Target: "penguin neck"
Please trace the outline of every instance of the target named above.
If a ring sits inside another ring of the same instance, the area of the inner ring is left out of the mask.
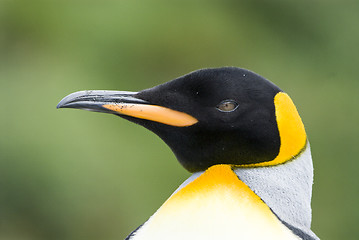
[[[313,167],[309,141],[304,151],[294,159],[283,164],[269,167],[245,168],[234,168],[233,170],[240,180],[244,182],[273,212],[281,221],[294,229],[298,229],[303,232],[317,239],[314,233],[310,230],[311,222],[311,201],[313,178]],[[172,196],[202,175],[206,171],[201,171],[192,174],[188,179],[179,186]]]
[[[265,202],[281,221],[310,235],[313,235],[310,229],[311,223],[311,201],[313,178],[313,167],[309,142],[308,142],[305,150],[294,159],[283,164],[270,167],[248,168],[236,168],[234,171],[240,179],[246,184]]]

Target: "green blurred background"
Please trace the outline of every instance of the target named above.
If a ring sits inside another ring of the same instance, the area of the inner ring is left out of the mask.
[[[0,0],[0,131],[0,240],[88,239],[121,239],[146,220],[189,175],[179,164],[169,149],[157,136],[138,126],[111,115],[72,110],[56,110],[56,104],[66,95],[77,90],[92,89],[123,90],[136,91],[162,83],[199,68],[226,66],[238,66],[252,70],[269,79],[290,94],[301,114],[311,143],[315,169],[315,182],[313,190],[313,229],[321,239],[358,239],[359,202],[358,160],[359,114],[358,109],[359,1],[123,1],[20,1]]]

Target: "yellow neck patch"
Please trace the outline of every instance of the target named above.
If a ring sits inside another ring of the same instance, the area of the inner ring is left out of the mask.
[[[268,239],[279,240],[298,239],[272,212],[268,206],[243,182],[241,181],[233,171],[230,165],[216,165],[209,168],[202,174],[169,198],[161,207],[136,233],[132,239],[139,240],[157,239],[155,240],[170,239],[174,240],[181,239],[249,239]]]
[[[293,102],[289,96],[286,93],[278,92],[274,99],[276,119],[278,127],[280,138],[280,146],[279,153],[276,158],[270,161],[252,164],[243,165],[239,165],[239,167],[257,167],[272,166],[284,163],[292,159],[302,152],[306,145],[307,139],[305,129],[303,123],[295,106]]]
[[[175,201],[183,201],[183,199],[191,199],[201,191],[201,194],[211,193],[213,190],[218,188],[223,189],[230,189],[239,195],[235,196],[242,199],[244,198],[253,203],[256,202],[263,202],[248,186],[238,179],[237,175],[233,172],[231,166],[222,164],[224,165],[215,165],[207,169],[203,174],[183,188],[171,197],[168,201],[172,202]],[[165,208],[167,204],[165,202],[164,206]]]

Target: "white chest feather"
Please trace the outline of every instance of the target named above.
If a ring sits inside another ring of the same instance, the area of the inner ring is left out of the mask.
[[[283,225],[264,202],[256,195],[240,180],[228,165],[217,165],[210,168],[195,180],[170,197],[162,206],[134,235],[131,239],[138,240],[144,239],[148,240],[155,239],[157,240],[166,239],[194,239],[198,240],[203,239],[242,239],[240,240],[255,239],[300,239]]]

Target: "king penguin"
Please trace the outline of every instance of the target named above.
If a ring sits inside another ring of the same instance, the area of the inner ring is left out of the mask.
[[[185,240],[218,239],[226,240],[283,239],[319,239],[311,230],[311,197],[313,178],[313,168],[309,142],[301,119],[290,97],[270,81],[248,70],[235,67],[223,67],[198,70],[158,86],[137,92],[93,90],[75,92],[62,99],[56,108],[73,108],[114,114],[145,127],[159,136],[171,149],[182,166],[193,174],[181,185],[149,219],[128,236],[127,240]]]

